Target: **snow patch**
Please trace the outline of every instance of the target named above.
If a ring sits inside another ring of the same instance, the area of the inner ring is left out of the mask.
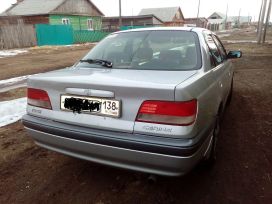
[[[0,93],[3,92],[16,88],[27,86],[26,85],[27,78],[31,75],[27,75],[25,76],[17,77],[4,80],[0,80]]]
[[[227,40],[224,42],[232,44],[233,42],[233,44],[238,43],[257,43],[257,41],[247,40]]]
[[[232,33],[232,32],[241,30],[242,29],[235,28],[234,29],[224,30],[216,31],[216,33]]]
[[[29,51],[25,50],[3,50],[1,51],[0,52],[0,58],[12,56],[15,56],[19,54],[26,53]]]
[[[22,76],[8,79],[4,80],[0,80],[0,87],[3,86],[8,86],[12,85],[16,83],[23,82],[25,82],[30,75],[24,75],[26,76]]]
[[[230,36],[230,34],[219,34],[218,37],[221,38]]]
[[[0,127],[2,127],[13,123],[16,122],[21,119],[24,114],[26,114],[27,99],[25,96],[24,98],[14,99],[16,100],[6,101],[0,102]]]

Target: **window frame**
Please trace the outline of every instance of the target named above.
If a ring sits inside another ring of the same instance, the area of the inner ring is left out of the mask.
[[[62,18],[62,24],[65,25],[70,25],[70,19],[68,18]]]
[[[93,21],[94,20],[90,18],[88,19],[87,20],[87,30],[94,30]],[[91,28],[88,26],[90,25],[89,22],[91,22]]]
[[[218,48],[219,52],[220,52],[224,62],[225,61],[227,60],[227,53],[225,48],[220,40],[217,35],[212,34],[212,36],[216,45]]]
[[[211,33],[203,32],[204,39],[209,50],[210,59],[211,65],[211,69],[212,69],[220,65],[225,62],[224,58],[221,53],[220,50],[217,45],[214,39],[213,38],[213,33]],[[212,53],[212,49],[209,44],[208,39],[206,38],[210,37],[216,48],[218,52],[221,59],[221,62],[218,62],[215,58],[215,57]]]

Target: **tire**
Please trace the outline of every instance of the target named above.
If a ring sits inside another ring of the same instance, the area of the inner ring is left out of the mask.
[[[230,91],[228,95],[228,96],[227,100],[226,105],[229,106],[231,102],[233,93],[233,79],[232,79]]]
[[[208,155],[205,156],[203,162],[204,166],[210,167],[213,166],[216,160],[217,154],[217,146],[218,138],[220,133],[220,129],[222,117],[223,111],[221,106],[216,117],[215,125],[213,130],[213,134],[211,144],[211,146],[208,152]]]

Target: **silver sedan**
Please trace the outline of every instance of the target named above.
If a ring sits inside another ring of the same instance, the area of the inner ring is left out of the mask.
[[[28,100],[27,113],[23,118],[23,124],[38,145],[51,150],[82,159],[113,166],[160,175],[177,176],[187,173],[200,161],[212,164],[216,156],[216,142],[218,137],[222,115],[231,98],[233,83],[233,67],[230,58],[239,58],[243,54],[238,51],[231,51],[227,53],[219,38],[213,33],[207,30],[199,28],[181,28],[158,28],[138,29],[113,33],[109,35],[97,45],[81,60],[72,67],[56,71],[31,76],[28,80]]]

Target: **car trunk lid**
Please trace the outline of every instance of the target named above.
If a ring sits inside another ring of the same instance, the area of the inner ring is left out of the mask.
[[[105,129],[114,131],[133,132],[133,129],[137,113],[143,101],[148,100],[161,100],[174,101],[175,89],[176,85],[184,81],[196,73],[196,71],[172,71],[138,70],[112,69],[91,69],[70,68],[42,74],[34,75],[29,78],[28,83],[28,87],[37,88],[47,91],[51,101],[52,106],[52,110],[33,111],[29,110],[33,114],[39,114],[39,116],[66,123],[100,129]],[[106,98],[121,101],[121,114],[119,118],[90,114],[85,114],[61,110],[61,95],[77,95],[85,97]]]

